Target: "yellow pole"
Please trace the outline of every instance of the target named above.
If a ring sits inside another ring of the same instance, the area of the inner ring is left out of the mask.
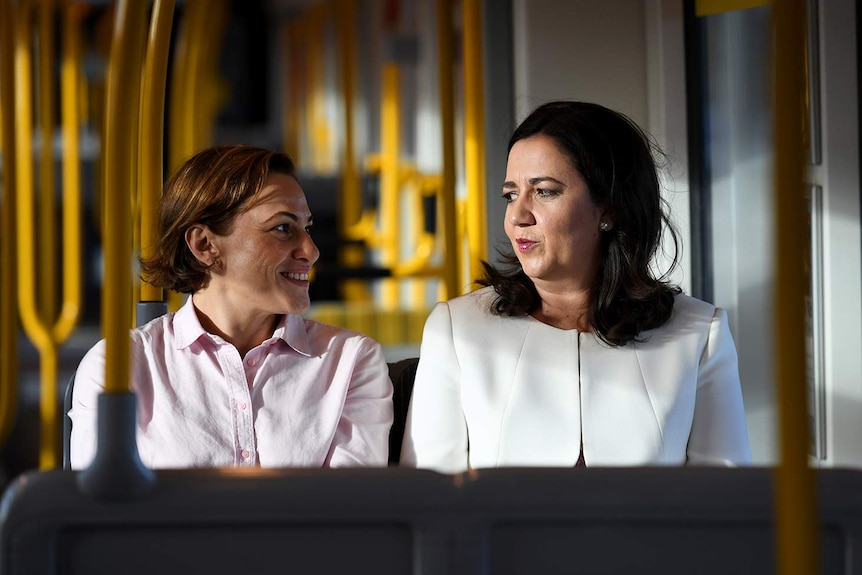
[[[339,57],[342,100],[344,138],[341,182],[339,194],[338,224],[341,235],[348,238],[350,227],[358,223],[361,215],[361,195],[360,176],[356,163],[355,140],[353,109],[355,97],[356,71],[356,55],[357,51],[355,30],[356,20],[356,0],[336,0],[336,20],[338,28]],[[344,245],[339,256],[343,267],[354,268],[362,266],[364,253],[360,246]],[[369,295],[362,281],[348,280],[343,285],[343,296],[346,301],[365,301],[369,299]]]
[[[157,205],[164,179],[163,169],[164,115],[166,80],[171,31],[176,0],[155,0],[153,5],[144,71],[141,102],[141,158],[139,168],[141,187],[141,254],[144,259],[152,258],[156,226],[155,218]],[[141,301],[160,302],[164,299],[162,289],[142,281],[140,286]]]
[[[467,227],[469,262],[469,276],[460,285],[467,285],[482,273],[481,260],[487,260],[486,239],[487,235],[486,226],[485,142],[484,129],[484,72],[482,62],[482,23],[481,0],[462,0],[464,60],[464,86],[465,164],[467,191]]]
[[[776,470],[777,565],[780,575],[808,575],[819,572],[818,537],[813,473],[808,464],[809,435],[805,359],[804,296],[809,278],[805,277],[803,268],[807,230],[804,219],[803,158],[802,132],[804,43],[799,40],[805,36],[805,6],[803,0],[776,0],[772,7],[775,60],[773,101],[775,133],[776,293],[775,343],[780,452],[780,463]]]
[[[382,240],[381,251],[382,266],[393,270],[399,263],[399,208],[398,204],[400,187],[399,174],[400,128],[400,71],[397,63],[388,62],[383,65],[382,75],[383,83],[382,91],[381,130],[380,200]],[[399,285],[398,280],[389,278],[382,281],[381,291],[382,305],[386,308],[397,308],[400,302]]]
[[[105,393],[123,393],[129,390],[130,359],[129,354],[129,311],[131,307],[132,287],[130,264],[132,234],[129,222],[131,214],[130,197],[127,188],[132,179],[131,170],[133,154],[137,149],[130,136],[138,122],[137,112],[140,95],[141,71],[145,33],[147,0],[118,0],[106,87],[107,107],[104,154],[106,170],[105,179],[105,277],[103,306],[106,346]]]
[[[461,254],[457,233],[455,141],[454,127],[455,123],[453,81],[453,53],[452,0],[437,0],[438,79],[441,131],[442,155],[441,188],[439,197],[440,215],[437,225],[441,227],[444,250],[443,284],[445,291],[441,299],[449,299],[461,294],[462,285],[459,281],[459,271],[461,267]]]
[[[56,251],[57,245],[57,234],[54,166],[53,162],[54,102],[55,89],[54,84],[54,20],[53,16],[54,4],[53,0],[40,0],[38,15],[38,87],[37,91],[38,119],[41,142],[39,161],[39,223],[37,245],[39,256],[38,281],[37,286],[39,297],[39,314],[46,324],[54,322],[56,311],[57,285],[58,280]]]
[[[14,63],[16,14],[12,0],[0,0],[0,106],[2,110],[2,141],[2,192],[0,196],[0,282],[4,287],[17,285],[16,218],[16,173]],[[0,289],[0,355],[3,359],[3,366],[0,370],[0,448],[4,445],[10,434],[14,423],[17,404],[18,344],[19,325],[15,289]]]
[[[79,148],[81,119],[80,88],[83,76],[81,63],[80,20],[83,6],[70,1],[65,6],[63,24],[63,53],[61,63],[61,107],[63,150],[62,164],[63,204],[62,208],[63,228],[62,256],[63,266],[63,296],[59,315],[53,331],[53,338],[57,345],[70,336],[80,319],[83,281],[82,248],[80,146]]]
[[[58,436],[56,400],[57,360],[57,351],[48,328],[40,315],[37,299],[35,218],[34,197],[34,173],[32,152],[33,132],[31,54],[32,8],[27,1],[21,3],[16,38],[15,63],[15,105],[17,214],[18,250],[19,259],[18,288],[19,311],[23,328],[40,354],[40,371],[41,389],[40,398],[41,438],[39,463],[40,469],[48,469],[56,466]],[[46,382],[50,382],[52,393],[46,393]]]

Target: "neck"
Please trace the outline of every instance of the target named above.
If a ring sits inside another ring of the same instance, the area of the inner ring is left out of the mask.
[[[592,326],[589,321],[589,313],[591,301],[590,293],[588,289],[577,290],[565,289],[556,290],[543,288],[536,284],[541,300],[541,306],[531,315],[537,320],[560,329],[584,331],[592,331]]]
[[[202,291],[195,293],[192,297],[194,307],[202,327],[209,333],[217,335],[232,344],[238,351],[241,357],[270,337],[280,317],[273,314],[254,315],[250,314],[246,310],[233,307],[222,300],[216,301],[206,293]]]

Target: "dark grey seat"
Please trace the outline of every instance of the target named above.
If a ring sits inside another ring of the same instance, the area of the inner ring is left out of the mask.
[[[0,575],[30,575],[122,573],[133,575],[204,573],[210,574],[308,572],[323,575],[348,572],[386,574],[557,574],[577,572],[596,574],[636,573],[640,574],[759,575],[776,573],[771,468],[495,469],[448,477],[424,470],[389,468],[340,470],[195,470],[158,472],[154,488],[139,498],[111,503],[80,493],[75,482],[80,473],[58,471],[27,474],[10,485],[0,506]],[[821,568],[823,575],[862,575],[862,471],[824,469],[816,471]]]

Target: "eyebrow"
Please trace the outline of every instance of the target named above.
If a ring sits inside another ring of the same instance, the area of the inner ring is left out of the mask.
[[[553,182],[559,185],[565,185],[561,181],[549,176],[540,176],[538,177],[531,178],[527,181],[531,186],[535,186],[537,184],[542,182],[547,181]],[[518,187],[516,183],[512,181],[505,181],[502,186],[505,189],[515,189]]]
[[[300,217],[292,212],[284,211],[278,211],[265,221],[269,222],[282,217],[287,217],[297,223],[300,221]],[[313,215],[309,214],[307,222],[308,226],[313,223]]]

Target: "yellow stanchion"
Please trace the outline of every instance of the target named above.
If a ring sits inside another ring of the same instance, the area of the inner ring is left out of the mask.
[[[453,80],[453,61],[452,44],[453,36],[451,0],[437,0],[437,28],[438,76],[442,153],[442,162],[438,226],[441,231],[445,261],[443,269],[443,284],[444,290],[441,299],[447,299],[460,295],[462,288],[459,278],[459,271],[461,267],[461,251],[457,236],[455,136],[454,131],[455,122]]]
[[[462,0],[464,60],[464,97],[465,165],[467,192],[467,228],[469,261],[467,268],[470,274],[460,282],[463,287],[482,274],[481,260],[487,260],[486,239],[487,235],[486,222],[485,142],[484,105],[484,73],[482,61],[482,29],[481,0]]]
[[[54,0],[38,0],[37,89],[37,115],[41,142],[39,158],[38,203],[37,213],[39,234],[37,244],[38,262],[38,313],[42,321],[47,323],[53,322],[56,313],[58,276],[55,255],[58,242],[56,219],[55,179],[53,149],[54,119],[54,97],[55,93],[54,70],[55,47],[54,42]]]
[[[62,256],[63,266],[63,296],[54,336],[58,344],[69,337],[78,323],[81,311],[83,276],[82,247],[83,243],[81,218],[82,206],[80,140],[82,120],[81,113],[80,87],[83,82],[80,30],[84,6],[69,1],[64,8],[63,31],[63,52],[61,62],[61,103],[63,155],[62,162],[63,204],[62,208],[63,228]]]
[[[805,36],[805,6],[802,0],[777,0],[772,4],[774,60],[773,94],[775,153],[776,273],[775,329],[776,389],[778,404],[780,462],[775,473],[778,572],[782,575],[809,575],[818,572],[818,532],[814,488],[814,475],[808,463],[809,437],[805,357],[804,297],[809,279],[803,274],[806,236],[803,173],[803,133],[800,120],[803,116],[803,93],[804,43],[799,39]]]
[[[141,110],[141,157],[139,167],[141,198],[141,212],[140,251],[144,260],[152,257],[155,241],[156,223],[155,218],[157,205],[164,179],[163,168],[163,145],[164,137],[163,128],[168,58],[175,0],[154,0],[142,85]],[[161,302],[163,298],[162,289],[142,281],[140,287],[140,301]]]
[[[2,112],[0,126],[0,143],[2,154],[2,189],[0,193],[0,285],[14,287],[17,283],[16,218],[16,174],[15,115],[14,102],[15,98],[14,81],[15,24],[17,20],[12,0],[0,0],[0,108]],[[0,294],[0,355],[4,359],[0,372],[0,448],[4,445],[10,434],[14,423],[17,404],[18,348],[18,334],[19,330],[16,294],[15,289],[1,289]]]
[[[384,267],[392,269],[399,264],[399,205],[400,179],[399,175],[401,115],[400,102],[400,71],[397,63],[388,62],[383,65],[382,75],[381,114],[380,194],[381,262]],[[388,309],[397,308],[400,302],[399,281],[394,279],[383,279],[381,287],[382,306]]]
[[[138,151],[129,135],[135,133],[138,122],[137,114],[128,112],[138,110],[147,16],[146,10],[148,2],[144,0],[118,0],[116,18],[106,86],[107,109],[104,152],[105,160],[105,208],[106,212],[105,237],[110,239],[105,242],[105,282],[103,304],[104,327],[106,343],[106,360],[105,393],[121,393],[128,392],[130,367],[128,311],[131,307],[132,283],[129,264],[132,247],[132,234],[129,222],[131,215],[130,195],[126,189],[132,180],[133,155]]]
[[[25,3],[20,8],[16,41],[15,71],[16,171],[19,264],[18,283],[19,310],[23,328],[39,352],[41,389],[40,398],[41,436],[39,465],[42,470],[57,467],[59,446],[59,415],[57,401],[58,347],[72,332],[80,316],[81,285],[80,172],[77,142],[79,137],[78,94],[80,78],[80,55],[76,14],[74,10],[67,11],[64,26],[64,47],[70,52],[64,55],[62,77],[63,142],[70,147],[64,160],[63,245],[64,266],[63,299],[59,316],[56,312],[56,285],[50,290],[41,290],[38,285],[58,281],[55,272],[45,273],[44,267],[60,268],[54,249],[42,252],[42,273],[37,273],[35,258],[37,239],[35,220],[32,145],[31,35],[32,29],[31,6]],[[43,109],[45,100],[53,99],[53,80],[44,80],[50,73],[40,69],[41,183],[39,241],[45,241],[42,228],[49,224],[54,229],[53,167],[46,169],[45,158],[52,162],[53,114]],[[53,16],[43,12],[53,9],[53,4],[42,3],[39,25],[40,37],[53,33]],[[53,59],[40,55],[40,67],[52,65]],[[50,182],[51,194],[47,193],[44,187],[46,181]],[[51,234],[48,241],[55,242],[57,237]],[[46,122],[52,129],[46,131]],[[48,46],[40,45],[43,52]]]
[[[360,219],[362,210],[360,178],[356,157],[353,107],[355,99],[356,69],[356,55],[357,51],[355,30],[356,12],[356,0],[336,0],[336,18],[339,55],[344,139],[341,180],[339,192],[338,226],[342,236],[347,237],[351,226],[355,225]],[[343,286],[343,298],[349,302],[370,301],[370,293],[363,282],[355,280],[347,280]],[[348,268],[355,268],[363,265],[364,255],[363,250],[360,246],[345,245],[339,255],[341,266]]]

